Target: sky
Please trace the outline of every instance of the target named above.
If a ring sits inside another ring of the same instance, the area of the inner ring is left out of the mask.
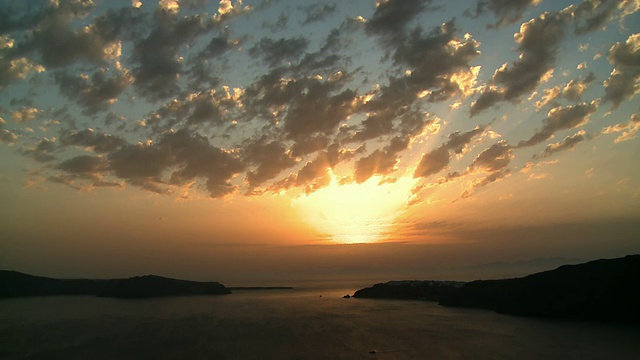
[[[185,278],[239,283],[295,279],[400,278],[465,279],[512,275],[555,265],[640,252],[640,140],[640,0],[507,0],[203,1],[0,0],[0,268],[58,277],[123,277],[150,273]]]

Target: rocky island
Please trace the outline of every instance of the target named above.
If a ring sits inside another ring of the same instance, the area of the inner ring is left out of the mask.
[[[218,282],[200,282],[174,279],[152,275],[141,276],[122,279],[97,280],[91,279],[59,279],[35,276],[13,271],[0,270],[0,297],[48,296],[59,295],[93,295],[101,297],[130,298],[143,298],[173,296],[202,295],[216,295],[231,294],[230,290]]]
[[[444,306],[483,308],[506,314],[536,317],[625,322],[640,323],[640,292],[638,288],[640,281],[640,255],[630,255],[623,258],[598,260],[576,265],[565,265],[553,270],[542,272],[519,278],[495,280],[478,280],[466,283],[427,281],[399,281],[376,285],[356,292],[355,297],[370,298],[421,299],[435,301]]]

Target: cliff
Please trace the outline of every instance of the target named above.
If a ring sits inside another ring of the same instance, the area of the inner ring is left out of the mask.
[[[631,255],[623,258],[591,261],[583,264],[562,266],[554,270],[534,274],[521,278],[498,280],[479,280],[467,283],[456,291],[445,295],[439,303],[445,306],[470,307],[490,309],[502,313],[525,316],[553,318],[566,318],[586,320],[607,320],[627,322],[640,322],[640,292],[638,288],[640,281],[640,255]]]
[[[640,255],[630,255],[623,258],[600,260],[574,265],[564,265],[554,270],[537,273],[525,277],[499,280],[478,280],[466,283],[439,281],[394,281],[355,291],[354,297],[371,298],[418,299],[437,301],[443,306],[480,308],[492,310],[502,313],[522,316],[627,322],[640,322],[640,290]]]
[[[411,281],[391,281],[384,283],[380,283],[368,288],[361,289],[355,292],[353,296],[357,298],[380,298],[403,299],[414,299],[434,301],[438,301],[444,296],[460,288],[465,283],[453,281],[437,281],[427,280],[425,281],[413,280]]]

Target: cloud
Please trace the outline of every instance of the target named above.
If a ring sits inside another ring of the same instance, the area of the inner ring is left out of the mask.
[[[396,136],[382,149],[377,149],[370,154],[359,159],[355,162],[354,178],[357,183],[362,183],[374,175],[378,174],[383,175],[387,175],[395,171],[399,153],[407,148],[409,144],[409,138],[405,136]]]
[[[11,144],[24,141],[19,152],[39,161],[50,180],[79,188],[127,184],[162,193],[201,188],[217,198],[241,188],[249,193],[276,192],[294,187],[312,192],[339,178],[361,183],[378,174],[391,180],[396,171],[415,167],[414,178],[437,177],[491,134],[490,127],[467,123],[469,130],[443,134],[443,144],[421,144],[424,154],[420,158],[406,151],[421,140],[464,120],[456,108],[473,100],[472,116],[504,101],[516,103],[538,90],[537,108],[551,108],[539,129],[515,146],[511,137],[519,133],[500,129],[509,139],[482,150],[464,170],[457,169],[423,186],[435,186],[469,175],[470,190],[506,178],[516,148],[546,143],[541,156],[548,156],[590,138],[582,131],[554,144],[546,144],[558,131],[580,128],[597,109],[598,102],[578,104],[596,76],[592,72],[544,90],[537,88],[551,76],[564,43],[576,50],[566,38],[596,30],[637,10],[637,1],[585,0],[559,11],[543,13],[523,23],[515,35],[515,48],[501,47],[481,59],[479,38],[506,31],[539,4],[538,0],[481,0],[474,2],[477,21],[467,18],[442,19],[456,9],[431,0],[383,0],[366,12],[334,1],[306,6],[266,1],[257,6],[258,10],[273,4],[272,11],[252,15],[253,25],[233,17],[252,10],[240,1],[223,0],[212,5],[200,0],[166,1],[103,6],[79,0],[0,3],[0,88],[16,90],[16,99],[8,100],[0,112],[15,123],[15,129],[0,129],[0,142]],[[612,45],[608,56],[614,71],[605,84],[604,100],[615,107],[638,92],[638,35],[626,35],[628,39]],[[612,124],[601,132],[622,134],[616,142],[636,136],[634,117],[628,123]],[[487,80],[478,64],[499,64],[512,57]],[[588,39],[592,49],[602,49],[602,36]],[[309,25],[297,30],[286,26],[292,22]],[[588,68],[602,76],[599,65],[588,63]],[[481,26],[490,22],[495,29],[485,33]],[[319,21],[336,26],[330,29],[317,26]],[[433,27],[431,20],[439,17],[443,23]],[[60,91],[49,94],[51,83]]]
[[[278,31],[286,29],[288,22],[289,18],[285,13],[281,13],[278,17],[274,22],[266,22],[268,21],[263,22],[262,27],[269,30],[273,33],[277,32]]]
[[[243,150],[243,158],[246,163],[256,166],[254,170],[250,170],[247,174],[246,179],[251,187],[260,186],[265,182],[274,178],[284,170],[292,167],[296,165],[296,161],[283,143],[276,141],[269,141],[266,136],[262,137],[246,145]]]
[[[487,26],[489,28],[496,28],[514,23],[522,18],[524,12],[530,8],[538,5],[542,0],[478,0],[476,4],[475,12],[472,16],[476,18],[484,14],[488,10],[492,12],[496,18],[496,22]]]
[[[107,110],[109,106],[117,101],[121,93],[126,90],[133,81],[133,77],[126,71],[114,75],[110,77],[102,70],[98,70],[90,76],[86,75],[82,75],[76,76],[61,72],[55,74],[55,79],[59,86],[62,93],[82,106],[87,114],[93,114],[99,111]]]
[[[104,153],[112,153],[121,147],[127,144],[125,140],[117,136],[104,133],[99,133],[91,129],[86,129],[80,131],[70,130],[62,131],[60,137],[60,144],[63,146],[78,146],[90,148],[93,152],[101,154]]]
[[[14,133],[9,130],[0,128],[0,142],[8,144],[12,144],[16,142],[18,140],[18,136]]]
[[[545,89],[541,100],[536,102],[535,105],[539,109],[547,105],[552,105],[555,107],[559,106],[558,100],[564,99],[575,102],[580,100],[583,93],[587,90],[589,86],[596,78],[592,71],[584,78],[573,79],[563,87],[559,85],[549,89]]]
[[[56,144],[57,140],[55,137],[51,138],[46,138],[42,138],[34,148],[24,151],[24,154],[31,156],[35,160],[42,163],[52,162],[56,157],[52,154],[58,149]]]
[[[540,156],[543,157],[548,157],[558,152],[566,150],[572,149],[580,143],[589,138],[584,130],[579,130],[576,134],[569,136],[565,137],[562,141],[555,143],[547,145],[545,149]]]
[[[437,173],[441,171],[447,167],[449,163],[450,157],[449,150],[444,146],[442,146],[424,155],[421,159],[414,173],[414,177],[427,177]]]
[[[506,141],[502,140],[481,152],[473,161],[470,167],[472,171],[475,170],[480,170],[488,172],[496,172],[501,171],[506,168],[514,157],[513,151],[513,147],[509,145]]]
[[[65,172],[73,174],[88,174],[101,173],[107,170],[109,164],[104,158],[96,156],[85,155],[81,155],[66,160],[57,165],[56,168]]]
[[[629,122],[625,123],[620,123],[613,126],[609,126],[603,129],[602,132],[604,134],[610,134],[619,132],[623,133],[613,141],[617,143],[634,139],[638,136],[636,135],[640,130],[640,114],[636,113],[631,116]]]
[[[567,130],[581,126],[588,122],[590,115],[596,112],[598,103],[595,100],[590,103],[582,103],[574,106],[558,107],[551,109],[548,113],[547,117],[543,121],[543,127],[536,132],[530,139],[519,143],[517,147],[523,147],[536,145],[553,137],[554,133],[560,130]]]
[[[576,19],[575,34],[583,34],[601,29],[609,23],[617,18],[622,22],[625,17],[640,10],[640,4],[635,0],[623,0],[617,1],[609,0],[605,1],[595,0],[586,0],[577,6],[574,12],[574,16]]]
[[[81,155],[67,159],[58,164],[55,169],[65,173],[52,175],[49,180],[79,187],[78,181],[88,180],[91,186],[122,186],[119,181],[108,180],[114,177],[149,191],[164,193],[168,192],[171,186],[191,186],[195,180],[203,179],[202,187],[208,191],[211,197],[218,198],[235,191],[236,187],[230,183],[231,179],[244,170],[244,165],[234,154],[211,145],[205,137],[182,130],[162,134],[157,143],[150,141],[144,143],[132,144],[125,143],[122,139],[106,134],[98,134],[91,130],[84,131],[63,133],[61,143],[66,146],[74,145],[91,147],[95,152],[104,154],[103,156]]]
[[[366,22],[365,28],[368,33],[378,35],[388,40],[392,40],[397,37],[402,35],[408,24],[421,12],[425,10],[427,4],[431,3],[431,0],[387,0],[387,1],[378,1],[376,10],[370,20]]]
[[[208,33],[213,29],[215,22],[206,19],[200,15],[196,15],[180,17],[170,14],[157,15],[158,20],[155,26],[146,37],[136,42],[132,51],[131,60],[133,64],[131,72],[135,79],[134,84],[141,94],[150,100],[157,101],[168,97],[179,92],[178,79],[183,70],[182,61],[179,55],[187,43],[194,41],[200,36]]]
[[[45,67],[34,63],[29,59],[25,57],[13,58],[15,59],[5,58],[4,56],[0,58],[0,91],[4,91],[10,84],[19,80],[23,80],[33,73],[40,73],[45,71]]]
[[[505,64],[494,73],[492,80],[493,84],[498,84],[502,87],[486,87],[479,97],[472,105],[470,111],[472,116],[477,114],[501,101],[517,101],[523,96],[533,91],[539,84],[545,75],[553,69],[559,47],[565,35],[565,29],[571,18],[571,13],[568,8],[562,11],[551,13],[545,13],[522,24],[519,32],[514,35],[514,39],[518,43],[519,59],[510,65]]]
[[[604,101],[612,103],[614,109],[618,107],[624,100],[631,98],[640,92],[640,86],[638,82],[640,79],[640,34],[630,35],[624,43],[618,42],[611,47],[608,57],[609,62],[615,67],[610,76],[604,83],[605,91]]]
[[[475,137],[481,134],[485,131],[485,128],[481,126],[477,126],[476,128],[461,134],[457,132],[452,133],[448,136],[449,140],[444,144],[438,148],[424,155],[421,159],[414,173],[414,178],[421,177],[428,177],[437,173],[445,169],[448,165],[451,157],[450,153],[451,149],[455,154],[460,154],[464,153],[467,146],[472,140]]]
[[[299,59],[304,53],[309,43],[308,39],[301,37],[295,38],[283,38],[276,40],[269,38],[262,38],[258,43],[248,50],[248,54],[255,58],[259,58],[267,65],[273,68],[283,64],[286,61],[294,61]]]
[[[455,21],[451,20],[427,32],[418,26],[407,33],[400,32],[401,28],[394,30],[392,41],[387,41],[383,34],[382,38],[384,49],[389,52],[394,65],[401,71],[401,75],[391,76],[387,85],[381,86],[365,107],[368,111],[379,111],[390,108],[399,108],[411,105],[420,99],[430,102],[440,102],[445,101],[457,95],[465,97],[471,93],[478,74],[479,67],[470,66],[470,61],[480,54],[478,48],[480,44],[469,35],[458,37]]]
[[[33,107],[23,107],[19,109],[11,112],[12,121],[19,124],[29,122],[39,117],[43,114],[43,110]]]
[[[218,14],[215,14],[213,18],[216,22],[222,23],[231,19],[232,18],[251,11],[252,7],[247,5],[243,5],[242,0],[238,0],[234,2],[231,0],[220,0],[218,10]]]
[[[329,4],[325,4],[321,5],[320,3],[316,3],[305,7],[300,7],[305,13],[305,18],[302,22],[302,24],[307,24],[324,20],[326,16],[335,12],[337,7],[335,3]]]
[[[283,129],[288,138],[301,140],[319,133],[329,134],[336,130],[339,124],[356,110],[358,105],[356,93],[351,88],[335,94],[332,92],[337,86],[331,81],[322,82],[318,80],[310,79],[307,82],[306,93],[296,96],[295,100],[290,104],[287,112],[284,118],[284,125]]]

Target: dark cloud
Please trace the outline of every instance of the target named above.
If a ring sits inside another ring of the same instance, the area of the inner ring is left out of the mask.
[[[232,178],[244,170],[245,166],[234,154],[219,148],[212,146],[206,137],[196,134],[192,134],[183,129],[176,132],[168,132],[162,135],[156,145],[150,142],[124,146],[112,153],[108,157],[110,168],[114,175],[151,191],[163,192],[162,186],[168,184],[181,186],[197,179],[203,179],[205,183],[204,187],[209,193],[211,197],[217,198],[233,192],[237,188],[229,182]],[[170,176],[166,180],[165,172]]]
[[[477,114],[501,101],[518,101],[521,97],[530,93],[538,86],[543,78],[554,66],[559,46],[564,38],[565,30],[571,18],[571,12],[566,10],[553,13],[545,13],[523,24],[520,28],[520,32],[514,35],[520,54],[519,59],[509,66],[505,64],[494,73],[492,80],[493,84],[498,84],[503,87],[488,86],[480,96],[472,105],[470,111],[472,116]]]
[[[100,173],[106,171],[108,167],[107,161],[103,158],[95,156],[85,155],[77,156],[66,160],[57,165],[56,168],[65,172],[75,174],[89,174]]]
[[[180,53],[188,43],[193,42],[199,37],[210,32],[216,24],[213,20],[201,15],[196,15],[180,17],[164,12],[156,12],[156,25],[146,37],[135,42],[130,61],[133,63],[132,74],[135,78],[134,83],[140,94],[153,101],[157,101],[173,95],[179,92],[178,79],[183,70],[182,60]]]
[[[72,130],[62,131],[60,137],[60,144],[63,146],[78,146],[91,148],[92,151],[99,154],[106,153],[112,153],[122,146],[126,145],[126,141],[117,136],[109,134],[96,132],[92,129],[87,129],[79,131]]]
[[[412,20],[416,18],[418,14],[426,9],[426,5],[432,2],[429,0],[389,0],[387,1],[380,1],[371,19],[367,21],[365,28],[367,32],[373,34],[392,39],[401,36],[407,26]]]
[[[414,173],[414,178],[421,177],[428,177],[437,173],[445,169],[448,165],[451,157],[450,153],[451,149],[455,154],[462,154],[467,146],[472,140],[475,137],[481,134],[485,131],[485,127],[479,126],[464,133],[454,132],[448,136],[449,140],[444,144],[438,148],[424,155],[418,165]]]
[[[0,142],[11,144],[15,143],[18,139],[18,136],[14,133],[6,129],[4,129],[0,128]]]
[[[581,130],[575,134],[570,136],[565,137],[561,142],[555,143],[547,145],[545,149],[541,155],[541,157],[547,157],[561,151],[572,149],[580,143],[589,138],[588,137],[585,131]]]
[[[467,174],[479,173],[479,172],[488,174],[472,181],[471,186],[462,193],[461,198],[466,198],[472,195],[475,190],[503,179],[511,174],[511,170],[507,167],[515,157],[513,152],[514,148],[503,139],[490,147],[484,150],[474,159],[472,163],[467,169],[465,173],[454,173],[448,174],[446,178],[440,180],[439,183],[445,183]]]
[[[496,18],[496,22],[487,26],[489,28],[497,28],[503,26],[512,24],[521,19],[525,11],[532,7],[536,6],[541,0],[478,0],[476,4],[475,13],[471,15],[476,18],[486,13],[487,10],[491,11]]]
[[[620,5],[621,1],[609,0],[602,1],[590,0],[586,0],[577,6],[574,12],[574,15],[576,19],[575,30],[575,34],[583,34],[597,30],[613,19],[614,14]]]
[[[84,108],[86,114],[93,114],[99,111],[107,110],[108,106],[117,101],[122,92],[126,90],[133,81],[133,78],[126,72],[122,73],[118,73],[113,76],[109,77],[105,71],[98,70],[90,76],[76,76],[61,72],[55,74],[55,79],[59,86],[62,93],[71,99],[75,101]]]
[[[325,149],[329,143],[329,138],[325,136],[320,135],[300,142],[296,142],[291,148],[292,156],[296,157],[301,156],[307,155]]]
[[[449,163],[450,157],[449,150],[444,146],[442,146],[424,155],[418,165],[414,173],[414,177],[428,177],[441,171],[447,167]]]
[[[462,154],[467,146],[471,141],[475,137],[481,134],[485,131],[485,127],[481,126],[476,126],[475,128],[462,134],[457,131],[452,133],[448,135],[449,140],[444,146],[448,149],[452,150],[456,154]]]
[[[291,174],[283,180],[277,182],[271,186],[269,190],[275,192],[288,189],[295,186],[304,188],[306,194],[308,194],[322,188],[330,184],[332,178],[329,172],[336,164],[331,162],[330,155],[326,152],[323,151],[318,153],[315,159],[306,163],[296,174]]]
[[[55,156],[52,154],[57,150],[56,139],[54,138],[42,138],[34,148],[24,151],[24,154],[32,157],[37,161],[43,163],[47,163],[55,160]]]
[[[509,145],[506,141],[502,140],[499,142],[484,150],[475,158],[470,166],[472,170],[481,170],[494,173],[502,170],[506,168],[514,157],[513,151],[513,147]]]
[[[281,142],[268,140],[265,135],[259,139],[245,146],[243,150],[243,158],[248,164],[255,165],[255,169],[248,172],[246,178],[250,186],[254,187],[262,185],[263,183],[276,177],[284,170],[292,167],[297,164],[295,159],[285,145]]]
[[[278,31],[286,29],[288,22],[289,18],[285,13],[281,13],[275,21],[271,22],[266,22],[268,21],[263,22],[262,27],[262,28],[267,29],[274,33]]]
[[[388,151],[378,149],[370,154],[357,160],[355,166],[354,178],[357,183],[361,183],[365,181],[375,174],[388,174],[392,172],[397,162],[397,158],[396,155]]]
[[[640,76],[640,34],[633,34],[624,43],[618,42],[611,47],[608,57],[610,63],[614,66],[614,70],[604,84],[605,92],[604,101],[612,103],[613,108],[617,108],[623,101],[636,95],[640,90],[638,83]]]
[[[326,16],[331,14],[335,12],[337,7],[335,3],[329,4],[324,4],[316,3],[308,6],[302,7],[301,6],[301,10],[305,13],[305,18],[302,22],[302,24],[308,24],[310,23],[324,20]]]
[[[301,37],[295,38],[281,38],[277,40],[269,38],[263,38],[256,44],[248,50],[249,55],[255,58],[259,58],[267,65],[273,68],[283,64],[288,61],[296,61],[303,55],[309,43],[308,39]]]
[[[306,93],[296,96],[294,100],[291,104],[284,118],[284,131],[290,139],[301,140],[318,133],[330,134],[336,130],[339,124],[355,111],[356,103],[356,94],[351,88],[335,94],[331,91],[336,87],[331,81],[323,82],[316,80],[309,82]]]
[[[398,154],[409,147],[410,138],[406,136],[396,136],[390,140],[389,144],[382,149],[377,149],[370,154],[357,160],[355,164],[354,178],[357,183],[361,183],[367,180],[374,175],[388,175],[396,170],[396,165],[398,162]]]
[[[404,75],[391,77],[387,85],[381,87],[374,98],[367,105],[367,110],[378,111],[388,108],[399,108],[411,105],[421,97],[430,102],[439,102],[447,100],[456,95],[466,95],[466,89],[474,83],[477,74],[469,62],[479,55],[478,43],[468,35],[461,38],[456,35],[457,29],[454,21],[449,21],[427,33],[422,28],[417,27],[405,34],[400,35],[384,46],[390,51],[393,62],[402,71]]]
[[[52,10],[50,1],[44,0],[34,0],[29,2],[17,1],[6,1],[0,2],[0,33],[7,33],[24,30],[37,23],[46,13]]]
[[[589,116],[597,110],[597,101],[589,103],[584,103],[573,106],[562,107],[558,107],[550,110],[547,116],[543,121],[543,127],[536,132],[530,139],[519,143],[517,147],[533,146],[549,139],[559,130],[566,130],[578,127],[583,125],[589,120]]]
[[[345,143],[354,142],[361,142],[392,133],[394,129],[394,124],[393,122],[397,116],[398,109],[385,109],[381,111],[369,114],[366,119],[361,122],[361,129],[355,132],[351,137],[344,140]]]

